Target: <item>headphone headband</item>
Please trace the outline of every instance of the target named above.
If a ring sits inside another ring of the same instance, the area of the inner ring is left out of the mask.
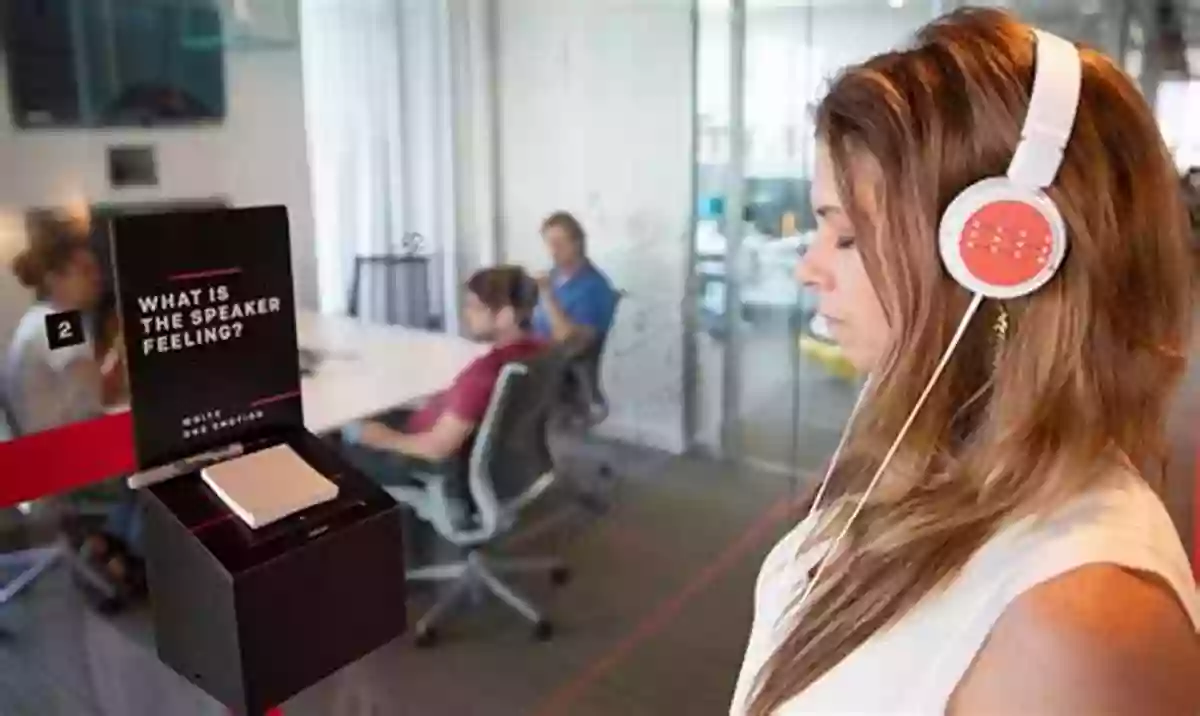
[[[1082,66],[1078,52],[1071,42],[1047,32],[1035,29],[1036,58],[1033,88],[1019,143],[1007,172],[1008,179],[1029,189],[1043,189],[1052,183],[1061,165],[1065,148],[1073,128],[1079,102],[1082,80]]]
[[[829,555],[834,555],[881,479],[985,298],[1003,300],[1032,294],[1052,278],[1062,262],[1067,248],[1067,227],[1055,204],[1042,191],[1054,181],[1062,162],[1065,149],[1073,129],[1081,92],[1082,66],[1078,52],[1070,42],[1046,32],[1034,30],[1036,49],[1033,88],[1019,143],[1005,177],[987,177],[966,188],[949,203],[939,225],[939,247],[941,258],[952,278],[974,294],[956,330],[924,388],[840,532],[829,543],[800,596],[796,608],[804,604],[825,572]],[[869,375],[810,509],[809,519],[813,519],[864,396],[870,388]]]
[[[1065,222],[1053,201],[1042,191],[1053,183],[1060,169],[1075,122],[1082,86],[1082,63],[1074,44],[1049,33],[1034,29],[1035,60],[1033,85],[1020,139],[1005,176],[984,178],[963,190],[945,209],[939,228],[940,251],[944,265],[955,280],[970,291],[1000,300],[1029,295],[1051,279],[1065,256],[1068,238]]]

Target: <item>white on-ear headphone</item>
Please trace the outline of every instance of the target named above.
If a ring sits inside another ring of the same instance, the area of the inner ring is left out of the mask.
[[[950,202],[939,224],[939,246],[941,258],[951,276],[974,295],[941,359],[848,519],[821,559],[795,605],[797,611],[805,604],[852,524],[863,509],[951,357],[984,298],[1008,299],[1031,294],[1046,284],[1060,267],[1067,250],[1067,230],[1060,212],[1043,190],[1056,178],[1075,122],[1082,84],[1082,63],[1076,48],[1066,39],[1035,29],[1036,61],[1033,88],[1019,143],[1005,176],[986,178],[966,188]],[[809,511],[807,521],[816,514],[852,426],[872,382],[869,376],[861,391]]]
[[[952,277],[970,291],[995,299],[1007,299],[1031,294],[1050,280],[1062,263],[1067,250],[1067,232],[1060,212],[1043,190],[1051,184],[1058,172],[1073,128],[1081,90],[1082,68],[1077,50],[1070,42],[1046,32],[1036,31],[1036,64],[1032,94],[1018,145],[1005,176],[985,178],[962,191],[949,204],[938,227],[941,259]]]

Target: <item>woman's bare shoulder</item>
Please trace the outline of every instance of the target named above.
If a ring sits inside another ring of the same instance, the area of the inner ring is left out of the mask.
[[[1005,611],[951,699],[948,714],[1031,713],[1042,714],[1200,714],[1200,638],[1173,590],[1156,577],[1105,564],[1083,566],[1033,588],[1014,601]]]

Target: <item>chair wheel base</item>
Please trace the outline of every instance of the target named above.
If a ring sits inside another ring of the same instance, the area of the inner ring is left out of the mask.
[[[421,648],[431,648],[437,644],[439,637],[438,632],[432,628],[422,630],[418,630],[415,636],[414,642],[416,647]]]
[[[554,634],[554,628],[552,623],[546,620],[542,620],[535,623],[533,633],[534,639],[540,642],[545,642],[551,640]]]
[[[550,572],[550,577],[551,583],[555,586],[561,586],[566,584],[570,581],[571,573],[567,567],[563,566],[553,568]]]

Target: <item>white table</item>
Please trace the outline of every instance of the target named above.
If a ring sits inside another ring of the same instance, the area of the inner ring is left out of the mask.
[[[486,352],[487,347],[456,336],[400,327],[365,323],[350,318],[301,312],[298,317],[299,347],[320,352],[323,356],[313,374],[302,379],[303,403],[306,427],[315,434],[326,433],[357,421],[413,402],[447,387],[453,378],[471,361]]]
[[[395,408],[410,404],[447,387],[456,375],[474,359],[486,352],[488,346],[451,335],[387,325],[366,323],[345,317],[299,312],[297,325],[300,348],[318,352],[323,356],[313,374],[302,378],[302,399],[306,427],[314,434],[327,433]],[[108,414],[128,412],[128,403],[106,408]]]

